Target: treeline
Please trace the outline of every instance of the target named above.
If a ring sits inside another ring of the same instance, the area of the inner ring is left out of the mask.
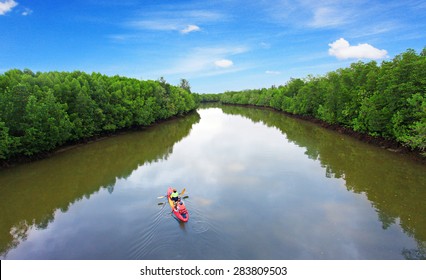
[[[426,48],[419,54],[410,49],[389,61],[383,61],[379,66],[375,60],[367,63],[361,62],[353,63],[350,67],[336,70],[320,77],[309,76],[304,79],[291,79],[286,85],[256,90],[247,90],[236,92],[227,92],[215,95],[213,94],[201,95],[201,102],[218,101],[229,104],[241,104],[271,107],[288,113],[312,117],[333,124],[338,124],[350,128],[355,131],[394,140],[413,149],[417,149],[426,154]]]
[[[183,79],[180,87],[168,84],[163,78],[158,81],[142,81],[135,79],[118,76],[109,77],[98,73],[89,74],[77,71],[73,72],[34,72],[27,70],[10,70],[0,76],[0,160],[6,160],[23,155],[28,156],[51,150],[67,142],[79,140],[133,126],[146,126],[163,119],[189,112],[197,107],[197,97],[189,91],[189,83]]]

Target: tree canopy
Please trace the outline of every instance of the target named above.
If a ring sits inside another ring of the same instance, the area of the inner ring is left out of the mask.
[[[86,138],[134,126],[147,126],[158,120],[166,119],[173,116],[182,115],[197,107],[196,97],[189,90],[189,82],[185,81],[185,87],[169,85],[164,79],[160,81],[144,81],[118,76],[109,77],[98,73],[88,74],[80,71],[70,72],[40,72],[34,73],[29,69],[22,70],[13,69],[0,75],[0,159],[8,159],[22,155],[29,156],[53,149],[67,142]]]

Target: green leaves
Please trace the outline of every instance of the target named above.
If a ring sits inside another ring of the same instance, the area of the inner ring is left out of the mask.
[[[149,125],[159,119],[164,119],[176,115],[181,115],[196,108],[195,96],[189,92],[189,81],[182,84],[185,88],[170,85],[163,81],[144,81],[118,76],[110,77],[96,73],[90,75],[79,71],[71,72],[60,72],[34,73],[27,69],[25,71],[11,70],[0,75],[0,159],[7,159],[21,155],[31,155],[50,150],[68,141],[73,141],[97,135],[105,131],[112,131],[132,126]]]

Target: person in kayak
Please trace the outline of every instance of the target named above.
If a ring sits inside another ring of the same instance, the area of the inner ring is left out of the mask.
[[[183,204],[183,201],[182,201],[180,196],[178,196],[178,198],[176,202],[174,202],[174,209],[177,210],[178,210],[178,205],[182,202]]]
[[[178,204],[177,209],[181,215],[183,215],[187,214],[187,210],[185,205],[184,205],[182,201],[181,200]]]
[[[178,203],[179,194],[176,189],[173,189],[173,191],[170,195],[170,199],[175,203],[176,206],[177,201]]]

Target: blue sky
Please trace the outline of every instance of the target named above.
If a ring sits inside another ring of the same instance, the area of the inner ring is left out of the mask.
[[[182,77],[189,81],[193,92],[204,93],[219,93],[228,90],[254,89],[284,84],[291,78],[304,78],[311,74],[317,76],[347,66],[356,61],[388,60],[410,48],[420,52],[426,45],[426,1],[411,0],[403,1],[332,1],[308,0],[290,1],[280,0],[262,1],[232,0],[190,1],[80,0],[64,1],[42,0],[0,0],[0,73],[15,68],[21,69],[28,68],[34,71],[73,71],[98,72],[108,75],[119,75],[141,79],[156,79],[163,77],[171,84],[177,85]]]

